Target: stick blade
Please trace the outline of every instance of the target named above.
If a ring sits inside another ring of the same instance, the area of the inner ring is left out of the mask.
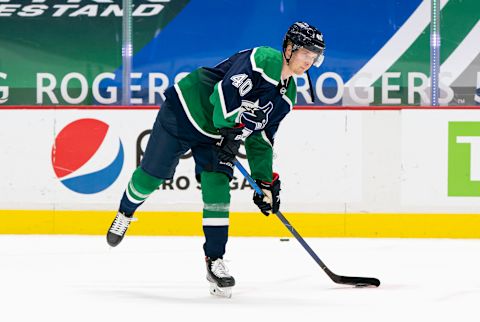
[[[338,276],[338,279],[334,279],[334,282],[341,284],[352,285],[356,287],[379,287],[380,285],[380,280],[376,278],[364,277],[356,277],[342,276]]]

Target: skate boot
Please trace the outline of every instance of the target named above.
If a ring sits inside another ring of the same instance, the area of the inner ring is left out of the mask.
[[[107,234],[107,243],[112,247],[117,246],[122,240],[129,226],[130,222],[138,220],[132,215],[127,215],[121,212],[118,212]]]
[[[213,260],[206,256],[207,275],[207,279],[210,283],[210,293],[213,295],[222,297],[231,298],[232,294],[232,288],[235,284],[235,280],[232,276],[228,274],[228,270],[225,264],[221,258]]]

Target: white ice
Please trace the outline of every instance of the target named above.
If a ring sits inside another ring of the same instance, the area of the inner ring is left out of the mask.
[[[117,248],[108,248],[104,236],[20,236],[2,235],[0,241],[0,321],[36,321],[61,322],[68,321],[139,321],[220,321],[224,322],[237,321],[419,321],[480,321],[480,240],[416,239],[350,239],[310,238],[306,240],[319,256],[335,274],[378,277],[383,284],[378,288],[357,288],[334,284],[295,239],[281,242],[279,238],[230,238],[227,251],[227,265],[237,282],[231,299],[213,297],[209,293],[205,273],[202,246],[203,240],[199,237],[127,237]]]

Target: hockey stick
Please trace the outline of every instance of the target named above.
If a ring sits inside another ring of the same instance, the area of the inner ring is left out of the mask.
[[[275,214],[285,226],[293,235],[316,262],[331,279],[333,281],[336,283],[341,284],[353,285],[357,287],[362,287],[373,286],[377,287],[380,285],[380,281],[376,278],[343,276],[333,273],[323,262],[316,254],[300,235],[284,216],[280,211]],[[250,175],[246,170],[240,163],[239,161],[235,160],[234,163],[239,170],[258,194],[263,195],[262,191]]]

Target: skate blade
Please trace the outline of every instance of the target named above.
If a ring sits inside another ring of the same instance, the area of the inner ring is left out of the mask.
[[[210,283],[210,294],[214,295],[215,296],[226,298],[231,298],[232,296],[232,287],[225,287],[221,288],[219,287],[214,283]]]

